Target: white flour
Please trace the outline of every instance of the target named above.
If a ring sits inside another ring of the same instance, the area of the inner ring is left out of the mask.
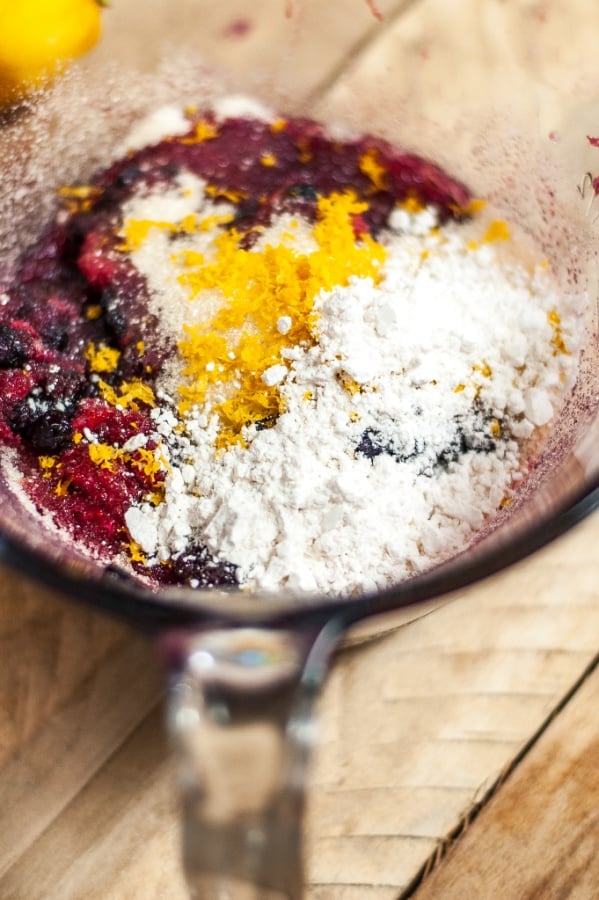
[[[485,521],[506,501],[522,472],[521,443],[550,421],[574,381],[579,337],[574,297],[556,296],[544,262],[522,252],[514,240],[484,241],[489,218],[436,230],[433,209],[414,214],[400,208],[391,215],[379,285],[370,278],[353,278],[347,286],[319,293],[315,305],[318,339],[314,346],[288,345],[281,360],[259,373],[265,385],[278,385],[285,409],[273,427],[260,430],[254,425],[244,428],[245,446],[236,444],[215,452],[219,421],[214,409],[218,392],[186,414],[181,432],[175,387],[183,380],[181,359],[173,359],[163,380],[164,394],[151,416],[169,466],[163,503],[129,508],[125,524],[151,564],[184,554],[192,542],[203,544],[217,557],[237,565],[240,585],[271,590],[283,587],[337,594],[387,587],[462,550]],[[207,321],[225,301],[217,291],[203,292],[194,301],[178,281],[172,246],[163,230],[153,228],[132,259],[148,280],[154,308],[169,335],[179,337],[183,322]],[[162,196],[133,198],[124,218],[169,217],[176,224],[191,212],[214,213],[200,180],[190,176]],[[313,243],[307,224],[275,220],[254,250],[283,243],[309,253]],[[294,317],[284,314],[275,323],[280,335],[288,334]],[[197,234],[180,241],[176,249],[198,248]],[[210,231],[201,236],[203,251],[210,260]]]

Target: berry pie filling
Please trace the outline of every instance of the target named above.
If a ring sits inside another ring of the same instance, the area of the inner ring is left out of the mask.
[[[574,383],[581,329],[575,299],[552,286],[551,266],[484,203],[435,165],[376,138],[337,133],[307,119],[279,118],[253,101],[227,97],[207,109],[162,109],[136,128],[122,158],[87,183],[62,187],[56,217],[21,258],[15,279],[0,297],[0,439],[11,484],[36,508],[41,520],[104,565],[117,565],[151,586],[182,584],[193,588],[232,585],[265,590],[289,589],[338,595],[385,588],[461,552],[511,498],[536,458],[534,448]]]

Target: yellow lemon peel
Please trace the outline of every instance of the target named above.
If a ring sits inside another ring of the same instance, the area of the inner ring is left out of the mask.
[[[312,232],[317,247],[313,252],[303,253],[288,245],[266,246],[258,251],[240,248],[240,235],[234,228],[217,236],[214,241],[214,258],[207,263],[203,255],[188,251],[179,256],[183,270],[178,279],[196,297],[206,290],[219,290],[226,302],[210,321],[184,327],[185,336],[178,346],[186,365],[184,372],[187,380],[180,388],[182,414],[205,401],[209,387],[223,382],[231,387],[230,396],[214,408],[221,421],[220,447],[242,441],[241,430],[245,424],[265,420],[282,412],[282,399],[277,386],[266,386],[260,376],[271,366],[285,362],[280,352],[291,345],[314,343],[317,331],[317,317],[313,311],[314,301],[320,291],[348,284],[350,276],[369,277],[377,282],[387,251],[367,235],[357,238],[353,229],[353,218],[367,209],[367,204],[358,200],[354,192],[349,191],[319,198],[317,219]],[[276,329],[280,316],[290,316],[294,325],[284,336]]]
[[[137,378],[129,382],[122,382],[118,389],[119,393],[110,385],[101,379],[98,383],[101,395],[106,402],[113,406],[119,406],[124,409],[131,409],[135,411],[139,410],[139,403],[152,407],[155,406],[155,397],[151,387]]]
[[[92,341],[87,347],[85,351],[85,357],[92,372],[99,373],[109,373],[116,370],[121,355],[119,350],[110,347],[104,344],[95,345]]]
[[[361,172],[369,178],[375,190],[385,190],[387,187],[387,169],[380,161],[379,152],[374,148],[370,148],[361,155],[358,164]]]

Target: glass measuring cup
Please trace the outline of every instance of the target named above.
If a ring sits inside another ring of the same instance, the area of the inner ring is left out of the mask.
[[[3,502],[6,553],[25,568],[35,567],[61,588],[160,634],[161,647],[174,673],[172,721],[185,754],[187,867],[200,895],[224,893],[226,883],[258,883],[263,891],[298,894],[300,881],[298,844],[303,769],[313,734],[309,713],[330,655],[345,629],[360,618],[437,597],[521,556],[564,528],[591,503],[597,475],[593,454],[595,430],[595,328],[591,304],[586,358],[576,397],[556,427],[545,459],[522,495],[520,506],[480,543],[452,563],[387,593],[345,602],[309,597],[247,597],[169,591],[157,596],[95,568],[71,549],[32,530],[25,511],[6,490]],[[533,77],[542,59],[529,59],[514,12],[507,13],[502,32],[495,5],[455,5],[450,14],[437,4],[386,6],[387,19],[379,26],[356,0],[342,36],[339,16],[307,3],[298,6],[295,17],[287,21],[279,3],[257,4],[249,18],[243,4],[221,4],[215,12],[205,3],[167,4],[144,5],[143,34],[139,34],[139,5],[114,12],[125,17],[88,70],[95,108],[86,125],[83,104],[87,80],[77,106],[78,80],[31,120],[17,122],[11,136],[21,148],[27,131],[52,135],[56,148],[64,145],[58,130],[75,126],[87,133],[79,146],[48,161],[42,193],[54,177],[64,182],[69,167],[83,171],[82,151],[101,122],[117,130],[139,108],[180,91],[181,72],[165,72],[160,88],[148,89],[148,97],[120,97],[136,82],[109,81],[114,96],[93,93],[93,78],[118,47],[151,70],[161,57],[164,34],[179,42],[190,33],[212,64],[224,65],[231,86],[256,93],[289,112],[308,110],[317,117],[360,124],[428,153],[461,174],[482,194],[505,191],[507,170],[517,185],[543,185],[535,172],[521,172],[532,161],[551,120],[551,103],[540,104],[549,89],[541,77]],[[591,227],[585,204],[579,207],[575,187],[584,188],[584,167],[572,161],[572,209],[562,200],[576,235]],[[543,214],[559,201],[522,196],[517,212],[532,230],[542,230]],[[331,33],[337,37],[334,56],[315,82],[314,56],[331,44]],[[248,36],[257,35],[251,54],[243,57],[238,39],[251,18]],[[532,117],[533,130],[518,123],[518,103]],[[586,271],[586,259],[573,259],[571,246],[566,261]],[[508,112],[489,113],[490,101],[511,107]],[[506,142],[504,161],[489,135]],[[519,72],[527,73],[521,95],[514,86]],[[519,40],[507,47],[497,37],[509,35]],[[432,58],[439,62],[436,77],[425,63]],[[517,142],[534,144],[529,157]],[[249,756],[255,765],[240,779]],[[197,787],[198,769],[204,774],[204,789]],[[449,133],[453,142],[449,149],[440,138]],[[449,62],[454,78],[444,84]],[[565,244],[561,233],[550,240]]]

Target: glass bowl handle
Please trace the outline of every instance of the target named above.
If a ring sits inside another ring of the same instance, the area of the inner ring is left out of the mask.
[[[178,752],[183,802],[183,860],[191,896],[203,900],[296,900],[302,896],[302,823],[307,765],[315,738],[314,703],[328,671],[330,660],[343,629],[332,620],[325,625],[290,631],[243,627],[167,635],[165,641],[172,674],[169,696],[169,726]]]

